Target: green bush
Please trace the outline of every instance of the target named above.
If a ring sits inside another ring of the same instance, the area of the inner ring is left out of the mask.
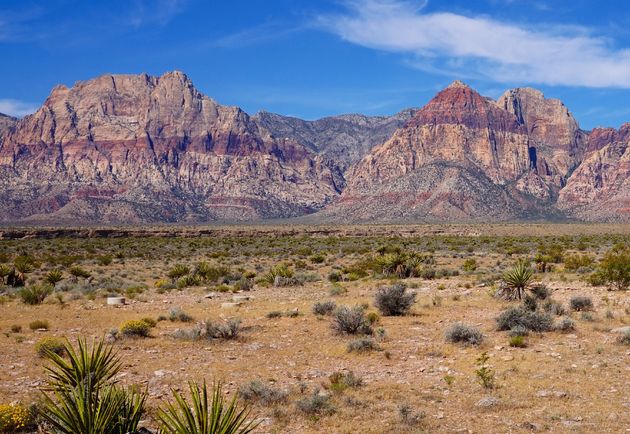
[[[50,337],[44,337],[38,341],[35,345],[35,351],[40,357],[44,357],[51,353],[59,355],[63,355],[65,352],[65,343],[58,339]]]
[[[38,305],[42,303],[53,291],[53,287],[46,285],[32,285],[34,286],[23,287],[18,293],[19,296],[24,303],[30,305]]]
[[[327,301],[323,302],[317,302],[313,305],[312,310],[315,315],[331,315],[334,311],[336,307],[336,303],[333,301]]]
[[[129,320],[122,324],[120,328],[120,332],[123,336],[128,337],[149,337],[151,327],[145,321],[141,320]]]
[[[607,252],[599,263],[597,273],[599,278],[612,289],[619,290],[627,290],[630,286],[630,247],[616,247]]]
[[[0,404],[0,432],[5,433],[13,433],[22,432],[26,430],[31,431],[34,427],[34,419],[31,411],[22,405],[17,403],[13,403],[11,404]]]
[[[47,330],[50,328],[49,322],[45,320],[35,320],[29,323],[29,328],[32,330],[38,330],[42,329]]]

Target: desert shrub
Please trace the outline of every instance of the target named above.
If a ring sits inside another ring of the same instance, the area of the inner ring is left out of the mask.
[[[47,330],[50,328],[50,323],[46,320],[34,320],[29,323],[29,328],[32,330],[38,330],[42,329]]]
[[[447,341],[453,343],[463,343],[473,345],[479,345],[483,342],[484,336],[479,330],[474,327],[462,323],[458,323],[451,326],[446,332],[445,336]]]
[[[148,337],[150,333],[150,326],[145,322],[141,320],[129,320],[122,324],[120,328],[120,332],[123,336],[128,337]]]
[[[16,333],[20,333],[22,331],[22,327],[21,325],[13,324],[10,328],[11,332]]]
[[[463,264],[462,269],[467,272],[472,272],[476,270],[477,268],[477,263],[475,259],[473,258],[469,258],[465,260]]]
[[[178,264],[174,266],[168,271],[167,276],[173,280],[176,280],[180,278],[189,274],[190,273],[190,269],[191,268],[186,265],[182,264]]]
[[[389,253],[383,253],[376,257],[373,262],[373,267],[374,271],[383,276],[395,276],[402,279],[412,277],[418,277],[420,274],[423,262],[425,258],[422,256],[412,252],[404,252],[399,250]]]
[[[617,343],[624,345],[630,345],[630,332],[628,331],[624,331],[617,339]]]
[[[543,284],[535,284],[531,286],[530,286],[529,290],[537,300],[545,300],[549,298],[551,294],[551,292],[547,286]]]
[[[303,284],[303,280],[297,276],[293,277],[285,277],[277,275],[274,280],[273,285],[273,286],[278,287],[286,287],[299,286]]]
[[[19,296],[24,303],[30,305],[38,305],[42,303],[53,291],[53,287],[46,285],[32,285],[34,286],[23,287],[18,293]]]
[[[84,278],[88,278],[92,275],[88,271],[79,266],[74,266],[70,268],[69,273],[73,276],[79,278],[79,277]]]
[[[369,312],[366,316],[366,318],[370,325],[374,325],[379,323],[380,321],[380,315],[375,312]]]
[[[499,331],[503,331],[510,330],[519,326],[531,331],[541,332],[550,331],[553,327],[553,320],[551,316],[545,313],[531,311],[520,307],[513,307],[502,312],[496,319]]]
[[[294,274],[293,270],[289,268],[286,264],[278,264],[274,266],[262,277],[261,282],[270,285],[275,285],[277,277],[288,279],[292,278]]]
[[[399,316],[404,315],[408,312],[415,301],[416,294],[412,292],[407,294],[406,290],[406,286],[401,284],[396,284],[389,287],[382,287],[377,290],[374,303],[376,307],[383,316]]]
[[[401,423],[408,426],[416,426],[421,424],[426,417],[426,413],[423,411],[417,411],[411,406],[407,404],[403,404],[398,407],[398,413]]]
[[[418,276],[426,280],[431,280],[436,278],[436,271],[434,268],[430,267],[423,267],[420,271]]]
[[[593,316],[590,312],[584,311],[582,312],[581,313],[580,318],[585,321],[592,322],[596,320],[594,316]]]
[[[511,329],[510,328],[509,335],[510,337],[521,336],[526,336],[529,334],[529,330],[526,328],[522,326],[517,326]]]
[[[571,310],[576,311],[588,311],[593,309],[593,303],[591,297],[581,296],[575,296],[570,299],[569,304]]]
[[[44,337],[38,341],[35,345],[35,350],[37,354],[41,357],[45,357],[50,353],[58,354],[59,355],[63,355],[65,351],[65,343],[58,339],[50,337]]]
[[[564,315],[566,313],[566,309],[564,307],[560,302],[553,300],[548,300],[543,306],[543,310],[548,313],[558,316]]]
[[[207,321],[205,324],[205,330],[207,338],[216,339],[229,340],[236,339],[239,335],[242,330],[241,321],[237,319],[229,319],[229,320],[219,323],[211,321]]]
[[[279,318],[283,316],[283,312],[281,311],[271,311],[266,314],[266,317],[270,319],[275,318]]]
[[[254,286],[252,281],[251,280],[244,277],[234,283],[234,290],[239,291],[250,291],[253,287]]]
[[[304,413],[308,415],[322,416],[334,414],[337,411],[331,402],[329,395],[315,391],[311,396],[298,400],[296,403],[297,408]]]
[[[335,310],[333,316],[332,327],[335,332],[339,334],[362,334],[371,335],[373,331],[365,315],[365,309],[361,306],[356,306],[351,308],[346,306],[341,306]]]
[[[343,371],[336,371],[328,377],[331,384],[331,390],[336,392],[340,392],[348,388],[358,388],[363,386],[364,384],[363,378],[355,375],[353,371],[341,372]]]
[[[10,404],[0,404],[0,432],[5,433],[14,433],[24,431],[24,430],[33,428],[34,420],[32,413],[28,408],[16,403]]]
[[[175,289],[177,286],[171,280],[165,279],[161,279],[155,282],[155,286],[157,290],[158,293],[163,293],[170,290]]]
[[[343,276],[341,272],[337,271],[331,271],[328,275],[327,277],[328,281],[335,283],[335,282],[339,282],[343,280]]]
[[[153,328],[157,326],[157,321],[154,319],[150,317],[144,317],[140,320],[146,323],[149,327]]]
[[[336,303],[333,301],[325,301],[323,302],[317,302],[313,305],[312,310],[315,315],[332,315],[336,307]]]
[[[172,322],[191,322],[193,321],[193,317],[184,312],[181,307],[174,307],[168,310],[168,319]]]
[[[574,320],[568,317],[564,317],[555,325],[555,329],[562,332],[570,332],[575,330],[576,329]]]
[[[113,260],[113,256],[108,254],[106,255],[102,255],[98,256],[96,260],[99,265],[103,266],[107,266],[111,264]]]
[[[221,278],[230,275],[230,268],[222,266],[216,267],[212,266],[205,262],[200,262],[195,266],[194,274],[199,276],[202,280],[209,282],[215,282]]]
[[[332,296],[338,296],[346,294],[348,292],[346,288],[344,288],[341,284],[337,283],[333,283],[329,291],[329,295]]]
[[[325,255],[320,253],[314,255],[309,258],[312,263],[316,264],[320,264],[324,262],[325,260]]]
[[[187,329],[178,329],[172,332],[170,335],[173,339],[187,341],[195,341],[200,339],[202,334],[201,333],[202,330],[198,327],[195,327]]]
[[[587,255],[581,255],[577,254],[575,255],[565,256],[564,260],[564,264],[565,270],[570,271],[576,271],[581,268],[586,267],[590,267],[594,261],[592,257]]]
[[[511,336],[509,340],[509,344],[511,347],[520,348],[525,348],[527,345],[526,340],[525,342],[525,337],[521,335],[517,335],[515,336]]]
[[[605,254],[598,265],[597,277],[605,284],[609,285],[610,289],[621,290],[627,290],[630,286],[630,248],[626,246],[616,246]]]
[[[487,389],[491,389],[495,387],[495,376],[494,371],[489,367],[488,362],[490,357],[487,352],[483,352],[476,360],[477,368],[475,371],[475,373],[479,382],[483,387]]]
[[[238,391],[240,397],[247,401],[254,401],[264,405],[272,405],[286,402],[288,397],[288,391],[276,388],[257,380],[254,380],[239,386]]]
[[[536,311],[538,307],[537,299],[535,297],[528,295],[526,295],[523,299],[523,308],[524,308],[531,311]]]
[[[380,349],[377,343],[373,339],[369,338],[361,338],[352,341],[347,344],[347,352],[353,352],[362,353]]]
[[[177,279],[177,288],[181,289],[184,288],[198,285],[201,283],[201,279],[198,275],[194,274],[187,274]]]

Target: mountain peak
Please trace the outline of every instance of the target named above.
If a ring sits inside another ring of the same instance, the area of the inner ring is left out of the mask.
[[[470,89],[470,87],[466,84],[463,82],[459,80],[454,80],[452,83],[447,86],[447,89],[460,88]]]

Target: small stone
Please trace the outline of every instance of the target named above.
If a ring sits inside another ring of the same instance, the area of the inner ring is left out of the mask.
[[[235,308],[239,307],[242,303],[240,302],[225,302],[221,304],[221,308],[226,309]]]
[[[497,398],[492,396],[487,396],[478,401],[475,405],[477,407],[482,407],[486,408],[493,407],[499,404],[500,402],[501,401]]]

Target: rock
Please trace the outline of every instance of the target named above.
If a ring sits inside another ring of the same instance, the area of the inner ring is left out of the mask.
[[[242,302],[251,300],[254,297],[247,295],[235,295],[232,297],[232,301],[235,302]]]
[[[612,333],[629,334],[630,334],[630,326],[626,326],[617,328],[611,330]]]
[[[498,398],[492,396],[488,396],[481,399],[477,402],[475,404],[476,407],[485,407],[483,408],[494,407],[498,405],[499,405],[500,401]]]
[[[126,304],[126,299],[123,297],[107,297],[107,305],[122,305]]]
[[[219,295],[219,293],[215,292],[210,292],[203,297],[207,299],[212,299],[218,297]]]
[[[226,309],[236,308],[242,305],[242,302],[225,302],[221,304],[221,308]]]

